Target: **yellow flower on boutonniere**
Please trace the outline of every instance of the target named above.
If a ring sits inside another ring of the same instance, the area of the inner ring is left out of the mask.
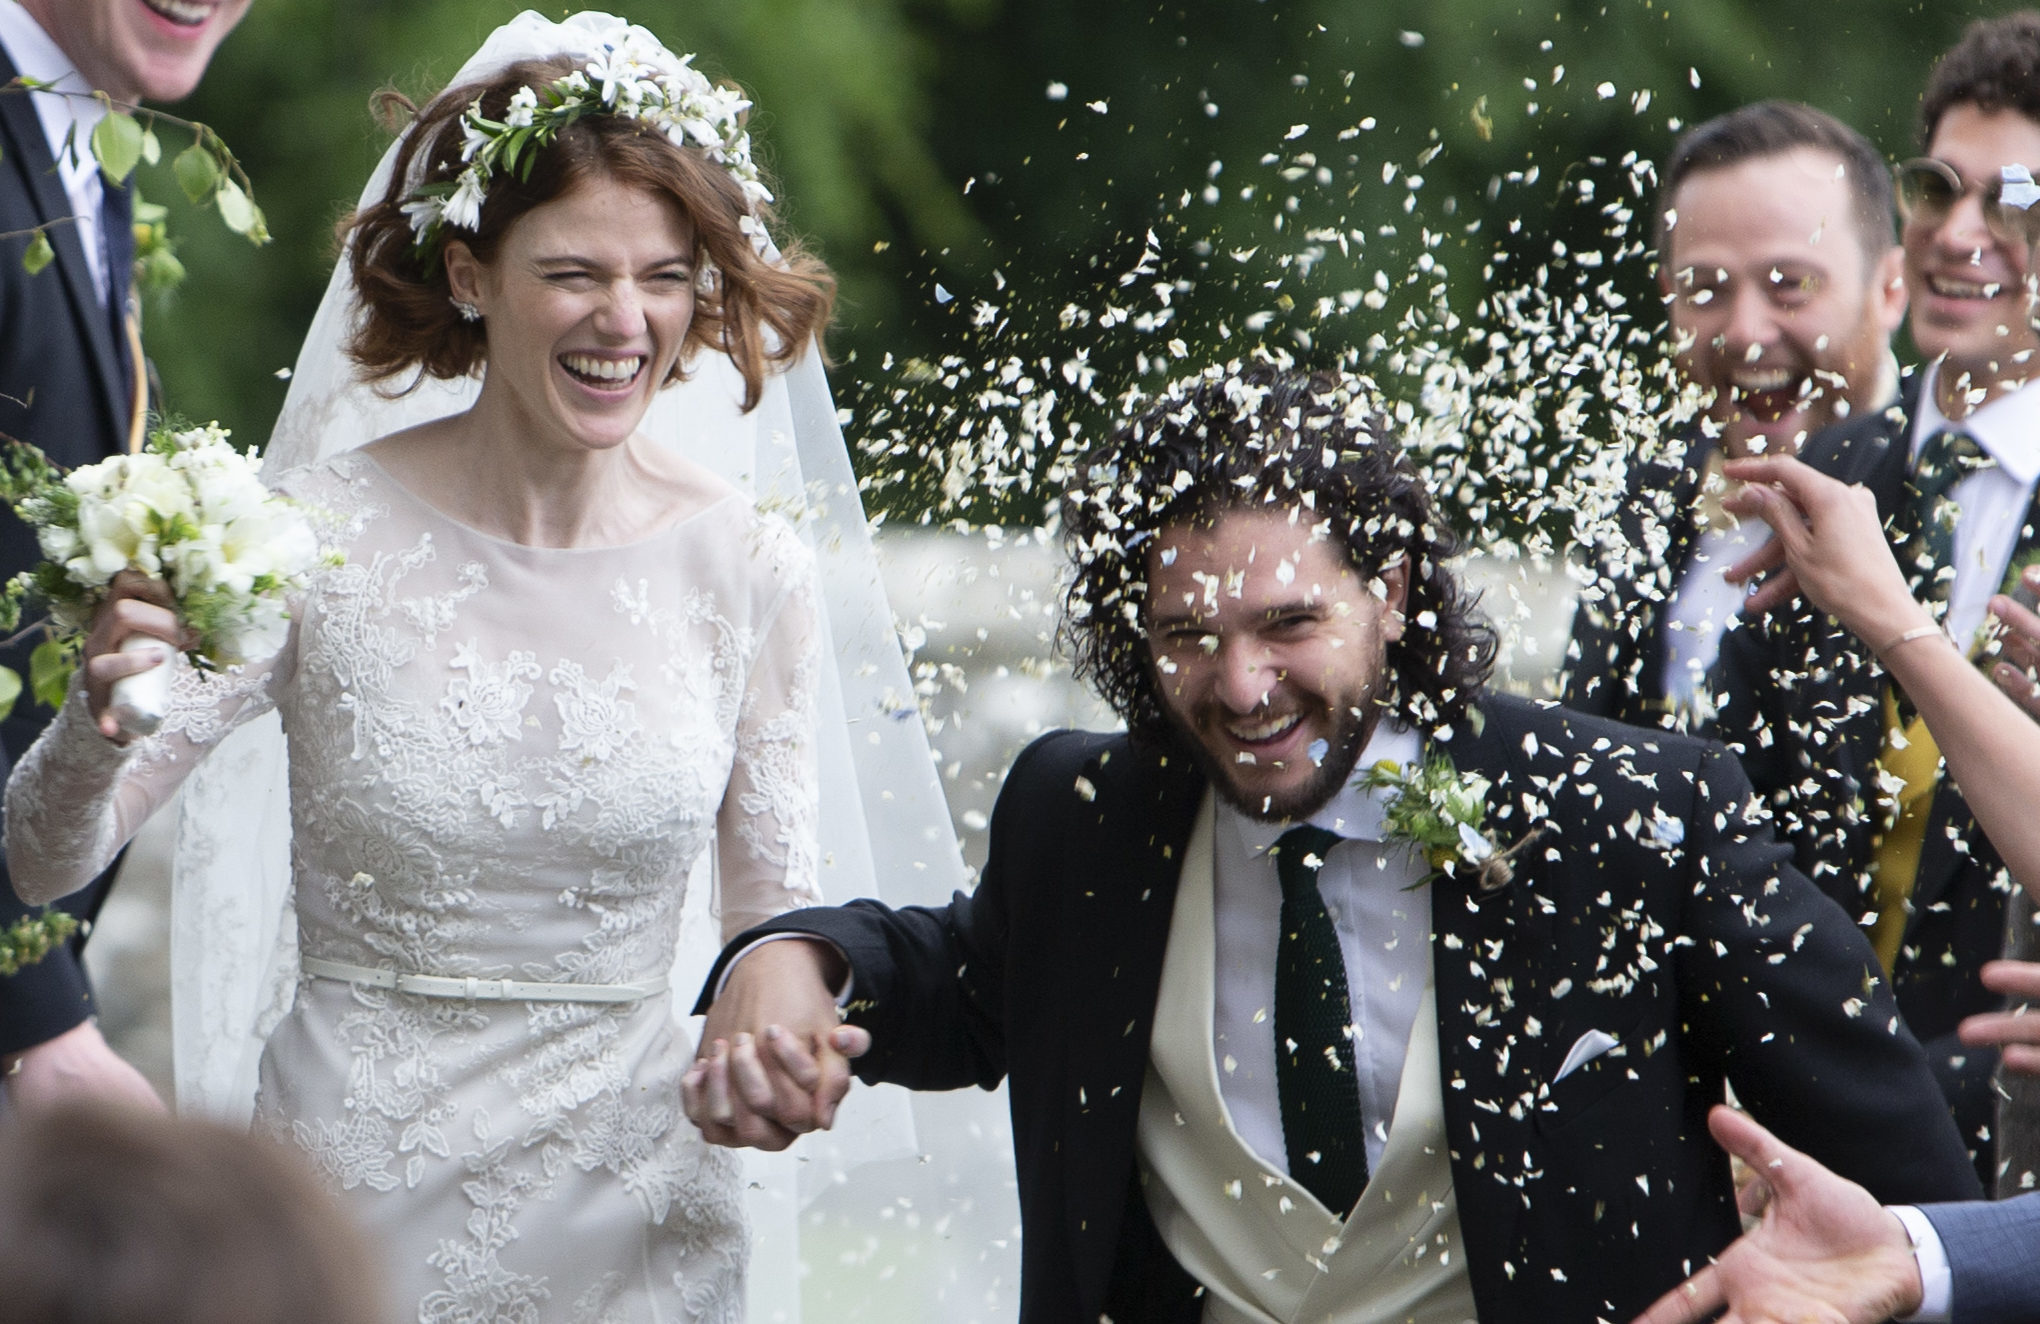
[[[1476,773],[1460,773],[1447,754],[1433,753],[1409,767],[1386,759],[1363,770],[1356,781],[1363,788],[1389,791],[1384,803],[1384,841],[1408,845],[1423,856],[1431,871],[1414,886],[1422,886],[1441,875],[1456,876],[1463,870],[1471,870],[1476,891],[1482,895],[1496,894],[1514,880],[1513,860],[1545,830],[1540,824],[1504,849],[1484,828],[1489,781]]]

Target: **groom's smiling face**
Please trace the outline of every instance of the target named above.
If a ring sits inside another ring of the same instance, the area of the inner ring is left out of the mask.
[[[1163,526],[1147,555],[1148,607],[1145,625],[1158,693],[1169,718],[1188,738],[1219,792],[1244,813],[1271,821],[1308,817],[1343,786],[1373,729],[1385,687],[1385,649],[1402,634],[1406,573],[1400,562],[1377,575],[1364,574],[1308,510],[1281,506],[1223,510]]]

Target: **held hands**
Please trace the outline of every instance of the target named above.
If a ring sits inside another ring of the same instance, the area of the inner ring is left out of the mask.
[[[1873,1324],[1919,1309],[1923,1289],[1909,1239],[1902,1224],[1863,1189],[1780,1142],[1751,1118],[1718,1104],[1709,1112],[1708,1125],[1717,1142],[1756,1171],[1757,1179],[1740,1199],[1746,1213],[1767,1197],[1761,1224],[1729,1246],[1719,1259],[1655,1302],[1634,1324],[1698,1324],[1726,1308],[1720,1324]]]
[[[125,741],[110,706],[112,689],[117,681],[169,662],[172,651],[195,646],[196,639],[178,621],[171,596],[165,584],[131,570],[122,571],[111,581],[109,598],[97,609],[85,642],[83,671],[89,711],[100,733],[111,740]],[[161,641],[164,647],[120,652],[122,642],[137,635]]]
[[[89,1019],[59,1036],[23,1051],[8,1060],[4,1077],[8,1104],[23,1110],[58,1107],[81,1100],[97,1100],[161,1112],[168,1110],[143,1075],[109,1047],[95,1022]]]
[[[730,967],[727,982],[709,1011],[697,1060],[681,1082],[684,1111],[711,1143],[781,1151],[806,1131],[829,1128],[850,1083],[850,1060],[870,1048],[869,1032],[840,1023],[833,990],[844,978],[843,960],[830,944],[808,938],[768,942],[743,955]]]

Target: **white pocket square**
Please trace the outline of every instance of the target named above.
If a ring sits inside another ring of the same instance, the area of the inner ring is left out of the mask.
[[[1617,1046],[1619,1041],[1616,1037],[1598,1029],[1590,1029],[1573,1044],[1553,1081],[1554,1084],[1597,1057]]]

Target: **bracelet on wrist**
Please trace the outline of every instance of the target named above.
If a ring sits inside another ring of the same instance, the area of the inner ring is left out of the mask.
[[[1914,627],[1903,632],[1891,640],[1879,650],[1881,654],[1887,657],[1900,647],[1915,640],[1935,635],[1945,635],[1943,628],[1936,624],[1928,624]]]

